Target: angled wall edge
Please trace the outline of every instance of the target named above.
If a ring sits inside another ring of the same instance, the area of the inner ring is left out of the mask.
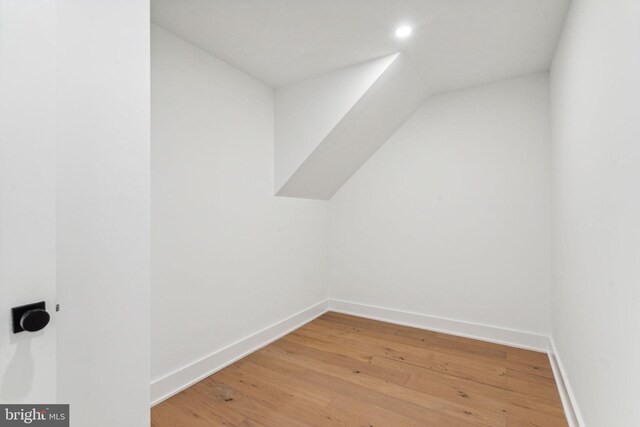
[[[424,101],[428,95],[427,88],[409,59],[400,53],[336,72],[331,75],[276,90],[276,195],[281,196],[328,200],[408,118]],[[357,89],[345,93],[345,84],[349,84]]]

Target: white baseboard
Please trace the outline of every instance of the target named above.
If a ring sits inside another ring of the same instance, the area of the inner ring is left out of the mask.
[[[559,391],[565,412],[569,427],[586,427],[586,425],[580,411],[574,394],[558,352],[552,336],[549,339],[550,343],[549,356],[557,386]]]
[[[475,323],[456,320],[375,306],[339,300],[331,299],[329,303],[329,310],[347,314],[413,327],[475,339],[521,348],[543,352],[547,352],[549,348],[549,341],[547,336],[533,333]]]
[[[552,338],[543,335],[476,323],[462,321],[363,304],[333,299],[329,299],[303,310],[296,314],[232,344],[163,377],[153,381],[151,385],[151,406],[155,405],[251,353],[263,347],[329,311],[333,311],[346,314],[475,339],[521,348],[548,353],[568,422],[570,427],[586,427],[578,409],[574,394],[567,380],[566,374]]]
[[[174,395],[236,361],[276,340],[307,323],[326,312],[328,308],[328,301],[325,300],[298,313],[213,353],[201,359],[191,363],[159,379],[152,381],[151,386],[151,405],[153,406]]]
[[[516,347],[548,353],[556,382],[561,398],[566,417],[570,427],[586,427],[580,412],[552,337],[548,336],[505,328],[438,317],[339,300],[329,299],[329,310],[346,314],[434,331]]]

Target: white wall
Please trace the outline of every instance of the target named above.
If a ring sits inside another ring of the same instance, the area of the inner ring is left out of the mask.
[[[550,240],[548,92],[547,74],[539,74],[430,98],[370,159],[336,194],[330,202],[330,294],[332,298],[538,333],[548,333],[550,264],[549,260]]]
[[[61,307],[58,322],[58,400],[71,405],[71,423],[75,426],[108,427],[140,427],[149,425],[149,180],[150,174],[149,85],[149,0],[121,0],[111,1],[65,0],[58,3],[58,63],[57,274],[58,296]]]
[[[274,198],[274,94],[272,89],[157,27],[152,27],[152,379],[158,379],[326,298],[326,246],[327,202]]]
[[[553,307],[553,337],[586,426],[594,426],[634,427],[640,425],[640,363],[640,211],[640,56],[638,45],[640,38],[640,1],[575,0],[572,5],[551,72],[553,195],[554,266]]]
[[[56,351],[55,316],[51,309],[55,306],[56,278],[55,238],[56,234],[55,199],[56,65],[56,0],[0,0],[0,403],[55,403],[56,389]],[[53,320],[46,329],[35,334],[26,332],[14,335],[11,331],[10,307],[45,300]]]

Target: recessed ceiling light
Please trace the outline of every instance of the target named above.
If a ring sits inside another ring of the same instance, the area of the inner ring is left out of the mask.
[[[405,38],[412,34],[412,29],[410,26],[406,25],[401,25],[403,26],[398,27],[395,32],[395,36],[398,38]]]

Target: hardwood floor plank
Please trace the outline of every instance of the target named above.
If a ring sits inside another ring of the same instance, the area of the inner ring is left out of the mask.
[[[299,427],[310,427],[311,425],[305,422],[291,418],[278,410],[286,400],[279,400],[282,396],[273,397],[267,394],[261,395],[258,399],[244,393],[248,389],[245,387],[238,387],[238,382],[231,380],[228,373],[221,372],[219,380],[210,378],[203,380],[200,384],[200,393],[206,394],[208,393],[215,398],[207,400],[210,405],[214,399],[217,401],[214,405],[214,409],[220,409],[220,407],[227,406],[231,409],[246,416],[246,418],[260,420],[260,422],[269,427],[277,427],[285,425]]]
[[[506,367],[513,370],[527,373],[533,375],[554,379],[553,371],[551,367],[550,363],[541,364],[537,365],[537,364],[524,363],[516,361],[511,360],[507,360]]]
[[[492,411],[509,415],[514,413],[523,414],[525,409],[535,413],[543,413],[554,417],[563,415],[562,407],[559,401],[542,398],[535,394],[531,394],[527,391],[515,391],[445,375],[438,375],[418,367],[410,367],[413,373],[406,385],[406,387],[422,392],[444,396],[454,401],[462,401],[470,407]]]
[[[350,382],[387,396],[394,396],[401,399],[450,416],[474,422],[479,425],[492,426],[505,425],[500,422],[501,415],[469,407],[450,400],[444,399],[435,394],[428,396],[423,396],[419,393],[387,380],[382,380],[372,377],[361,371],[337,366],[314,358],[303,356],[284,344],[274,343],[265,350],[280,359],[299,366],[304,366],[323,374]]]
[[[524,393],[529,395],[551,400],[559,401],[560,397],[555,382],[551,379],[544,377],[537,377],[518,371],[507,369],[507,389],[511,391]]]
[[[291,388],[278,382],[274,382],[260,377],[259,373],[264,371],[264,368],[243,365],[242,368],[228,371],[219,379],[246,395],[262,402],[285,417],[289,423],[299,422],[313,426],[325,426],[329,420],[336,422],[340,419],[331,415],[327,408],[330,402],[315,399],[313,395],[301,388]]]
[[[376,338],[368,338],[364,339],[360,336],[343,332],[339,338],[335,338],[342,352],[355,351],[359,352],[359,357],[370,360],[374,356],[381,356],[402,361],[406,363],[424,367],[446,373],[497,385],[502,385],[506,383],[506,369],[503,361],[489,360],[483,357],[468,356],[424,349],[397,343],[393,343]],[[315,331],[307,330],[299,333],[307,335],[303,339],[319,336]],[[311,345],[317,347],[321,345],[321,341]],[[297,331],[294,335],[298,335]]]
[[[313,386],[337,389],[342,394],[362,401],[372,405],[383,407],[394,412],[422,422],[426,425],[440,426],[463,427],[478,426],[475,423],[449,416],[444,413],[421,406],[394,396],[379,392],[341,378],[333,377],[326,374],[294,365],[280,358],[262,352],[252,355],[254,362],[286,374],[302,377]]]
[[[245,416],[230,409],[232,408],[218,406],[218,400],[210,401],[206,394],[201,391],[201,387],[194,386],[178,394],[170,399],[170,403],[157,405],[152,411],[152,425],[162,427],[168,427],[191,426],[197,427],[206,426],[221,426],[240,425],[245,420]]]
[[[517,348],[510,348],[507,352],[507,360],[519,362],[532,365],[537,365],[546,366],[550,367],[550,362],[546,353],[538,352]]]
[[[307,356],[334,365],[344,367],[357,372],[372,376],[372,377],[393,382],[402,385],[408,380],[410,374],[399,369],[370,364],[370,357],[366,362],[355,358],[352,358],[344,354],[339,354],[312,348],[306,346],[290,340],[285,337],[280,344],[290,349],[294,350],[299,354]]]
[[[328,320],[334,323],[342,323],[360,329],[369,329],[378,332],[386,333],[412,339],[420,343],[444,344],[449,348],[458,348],[471,352],[495,354],[504,357],[509,347],[503,345],[431,331],[400,325],[394,325],[375,320],[361,318],[353,316],[337,313],[328,313],[319,318],[322,320]],[[422,347],[425,344],[418,344]]]
[[[388,334],[383,332],[379,332],[371,328],[360,328],[348,325],[341,322],[333,323],[321,318],[305,326],[312,330],[321,331],[325,328],[326,334],[351,337],[357,340],[361,340],[365,341],[368,339],[383,343],[387,346],[391,344],[398,344],[423,350],[429,350],[481,360],[503,363],[506,359],[506,352],[487,348],[444,340],[435,337],[431,338],[416,339],[394,334]],[[326,331],[327,328],[333,331]]]
[[[255,378],[259,378],[267,382],[280,389],[287,391],[307,400],[318,406],[326,407],[336,397],[337,393],[335,390],[325,389],[310,388],[307,383],[299,379],[283,375],[272,370],[256,364],[249,360],[242,364],[242,370],[248,373],[250,379]]]
[[[340,395],[338,395],[334,401],[330,404],[329,409],[337,415],[344,417],[347,421],[344,427],[369,427],[373,426],[384,427],[386,426],[391,427],[399,426],[412,427],[424,427],[423,422],[415,420],[380,407],[362,402],[363,401]]]
[[[239,426],[250,427],[369,426],[498,427],[563,427],[567,425],[547,354],[336,313],[327,313],[317,319],[220,371],[156,406],[152,410],[152,427],[182,427]]]

